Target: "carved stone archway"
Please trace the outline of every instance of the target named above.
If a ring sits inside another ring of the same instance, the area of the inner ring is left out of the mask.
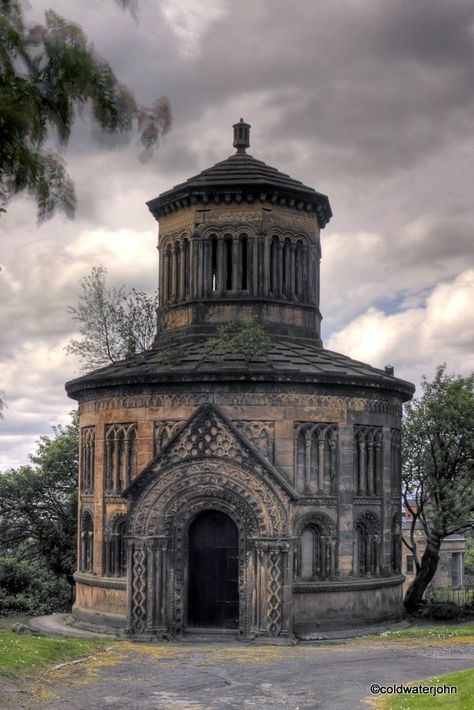
[[[288,535],[287,519],[283,502],[272,488],[249,471],[224,461],[209,460],[171,468],[160,475],[131,506],[128,533],[128,631],[135,635],[181,635],[186,631],[187,609],[188,553],[189,527],[198,514],[206,510],[219,510],[233,519],[239,534],[239,634],[243,636],[256,635],[287,635],[290,631],[290,572],[292,565]]]

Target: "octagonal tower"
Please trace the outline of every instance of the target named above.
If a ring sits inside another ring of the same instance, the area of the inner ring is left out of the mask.
[[[77,591],[73,613],[78,620],[121,627],[137,637],[160,637],[216,629],[251,637],[262,635],[279,636],[398,619],[402,613],[402,576],[400,572],[400,406],[413,395],[414,385],[394,377],[392,367],[380,370],[323,348],[320,335],[319,285],[320,231],[333,215],[327,197],[247,154],[250,126],[241,119],[234,127],[235,154],[147,203],[159,223],[160,315],[165,322],[150,351],[68,382],[67,393],[79,402],[81,433]],[[251,316],[268,338],[265,348],[246,355],[228,348],[216,356],[214,337],[222,325],[239,323]]]

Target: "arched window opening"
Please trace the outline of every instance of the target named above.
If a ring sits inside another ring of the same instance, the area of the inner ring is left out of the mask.
[[[183,300],[186,300],[190,295],[189,291],[190,279],[189,247],[189,243],[187,239],[184,239],[182,248],[183,270],[182,268],[183,275],[182,294]]]
[[[125,541],[126,521],[123,515],[116,515],[112,521],[104,540],[104,552],[105,576],[109,576],[122,577],[126,575],[126,546]]]
[[[391,569],[393,573],[401,573],[401,527],[400,516],[397,512],[392,518],[391,533]]]
[[[296,447],[296,483],[298,490],[304,490],[306,487],[306,478],[305,467],[306,469],[305,442],[306,438],[304,429],[300,429],[297,434]]]
[[[337,425],[329,423],[299,422],[295,426],[295,455],[296,485],[299,491],[310,494],[327,495],[334,495],[336,489],[337,467],[337,450],[338,432]]]
[[[401,487],[401,446],[400,429],[392,429],[390,438],[391,454],[391,490],[392,496],[399,496]]]
[[[303,243],[300,239],[296,244],[295,261],[296,287],[296,296],[298,300],[303,301],[304,299],[304,275],[304,247]]]
[[[245,234],[241,238],[241,247],[240,251],[241,259],[241,290],[247,290],[248,286],[248,238]]]
[[[165,296],[166,302],[170,302],[172,295],[172,255],[171,248],[169,245],[166,250],[165,266],[166,270],[166,291]]]
[[[225,237],[225,252],[226,274],[226,290],[228,291],[232,290],[233,274],[233,243],[231,237]]]
[[[80,460],[81,464],[81,491],[83,494],[92,492],[94,485],[94,462],[95,440],[95,427],[85,427],[81,429],[81,456]]]
[[[336,576],[336,536],[334,523],[326,516],[318,516],[315,520],[306,525],[300,534],[299,545],[298,577],[303,581],[332,579]]]
[[[289,240],[286,239],[284,243],[282,256],[283,262],[282,279],[283,277],[282,286],[282,291],[283,295],[287,298],[289,297],[290,283],[290,245]]]
[[[92,517],[89,511],[85,511],[82,516],[81,521],[81,550],[80,571],[88,573],[92,573],[93,569],[93,544],[94,538]]]
[[[358,495],[376,496],[380,495],[383,469],[383,454],[382,450],[383,438],[383,432],[381,427],[360,426],[356,426],[354,432],[354,469],[356,473],[355,489]]]
[[[106,493],[110,494],[119,493],[128,486],[131,481],[137,474],[137,437],[136,424],[115,424],[106,426],[106,440],[105,483]]]
[[[275,236],[271,241],[270,252],[270,291],[271,295],[276,296],[277,294],[277,280],[278,282],[277,274],[278,264],[277,260],[278,246],[278,240]]]
[[[354,545],[354,574],[360,577],[373,576],[371,577],[380,576],[380,528],[377,520],[374,514],[370,513],[364,513],[359,518],[355,526]]]
[[[315,539],[313,528],[306,528],[301,535],[301,579],[305,580],[309,580],[313,578],[313,568],[315,553]]]
[[[181,285],[181,263],[182,255],[181,250],[181,246],[178,242],[175,246],[176,251],[175,255],[176,263],[176,269],[175,273],[176,275],[175,300],[180,301]]]
[[[218,242],[217,237],[213,236],[211,239],[211,292],[217,292],[217,281],[218,259]]]

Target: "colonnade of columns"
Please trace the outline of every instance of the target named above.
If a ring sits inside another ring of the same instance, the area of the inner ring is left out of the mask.
[[[250,295],[317,305],[319,290],[319,259],[313,250],[303,240],[267,235],[252,237],[245,235],[216,234],[205,237],[195,237],[178,241],[161,252],[160,282],[161,286],[161,304],[178,303],[190,299],[229,295]]]

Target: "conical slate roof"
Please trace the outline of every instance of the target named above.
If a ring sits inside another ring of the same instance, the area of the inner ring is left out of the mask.
[[[249,362],[241,355],[230,352],[216,359],[205,339],[190,339],[169,351],[176,358],[170,365],[160,350],[151,350],[132,359],[110,365],[68,382],[66,388],[70,397],[75,398],[75,394],[86,390],[112,386],[163,383],[171,381],[199,382],[226,381],[275,382],[327,384],[345,386],[359,386],[385,390],[396,393],[404,399],[410,399],[415,387],[410,383],[393,376],[390,372],[384,371],[336,352],[326,350],[314,344],[293,339],[273,339],[268,353]]]
[[[245,152],[245,148],[239,147],[235,154],[177,185],[146,203],[156,219],[166,213],[168,209],[176,209],[194,202],[206,202],[211,198],[222,197],[227,201],[242,201],[256,198],[262,201],[277,202],[309,211],[316,211],[321,228],[324,227],[332,215],[328,197],[301,182],[255,158]]]

